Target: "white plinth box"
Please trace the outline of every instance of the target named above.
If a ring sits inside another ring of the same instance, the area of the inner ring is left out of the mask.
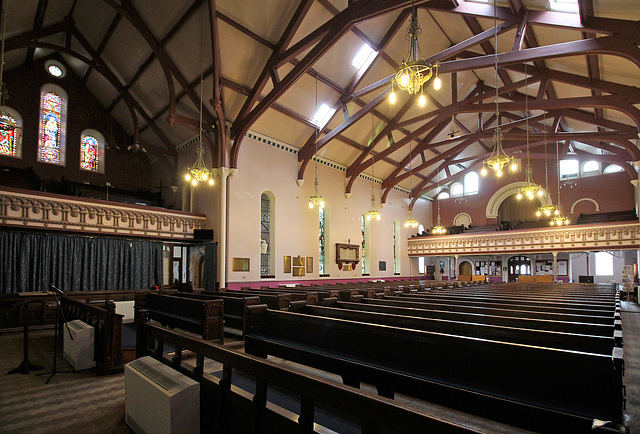
[[[200,387],[199,383],[158,361],[148,356],[132,361],[125,366],[126,424],[137,433],[152,433],[156,434],[173,433],[187,434],[200,432]]]
[[[94,328],[80,320],[74,320],[66,323],[68,327],[63,327],[63,353],[64,357],[72,366],[76,370],[83,370],[92,368],[96,366],[94,358]],[[69,337],[69,331],[73,339]]]

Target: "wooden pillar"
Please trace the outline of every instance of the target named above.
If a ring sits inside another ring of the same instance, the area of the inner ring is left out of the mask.
[[[459,255],[457,254],[455,255],[454,256],[454,274],[456,277],[456,279],[459,275],[458,263],[459,259]]]
[[[558,277],[557,262],[557,256],[558,252],[556,251],[552,251],[553,259],[553,281],[556,282],[557,282]]]

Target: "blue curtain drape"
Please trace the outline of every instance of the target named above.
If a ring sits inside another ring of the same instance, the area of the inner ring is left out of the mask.
[[[64,291],[83,291],[137,289],[147,289],[157,282],[162,282],[162,243],[158,241],[74,236],[20,231],[0,231],[0,293],[4,294],[28,292],[46,291],[50,282]]]

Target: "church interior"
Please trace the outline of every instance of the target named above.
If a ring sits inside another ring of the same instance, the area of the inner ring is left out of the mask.
[[[0,416],[0,432],[339,432],[636,432],[640,427],[640,309],[638,302],[640,125],[640,4],[633,0],[59,0],[0,0],[0,348]]]

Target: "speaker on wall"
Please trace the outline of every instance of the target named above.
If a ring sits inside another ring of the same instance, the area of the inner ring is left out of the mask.
[[[205,242],[209,241],[213,241],[214,237],[214,231],[211,229],[194,229],[193,238],[196,241],[201,241]]]

